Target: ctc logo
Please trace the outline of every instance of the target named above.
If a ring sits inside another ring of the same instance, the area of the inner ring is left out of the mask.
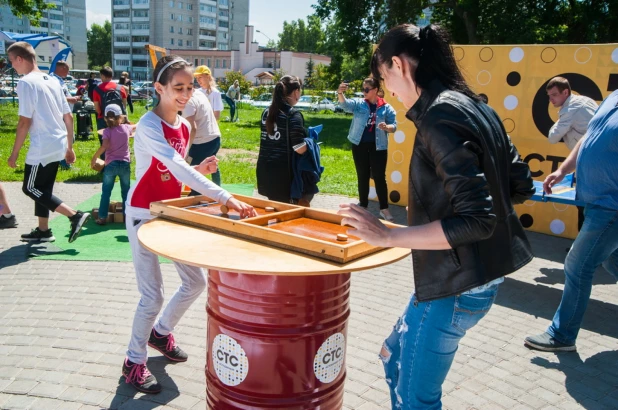
[[[239,365],[239,361],[237,357],[227,352],[225,352],[220,349],[218,349],[216,353],[217,359],[233,367],[237,367]]]
[[[323,364],[327,365],[332,362],[340,361],[343,355],[343,349],[339,347],[325,354],[324,355],[322,360]]]

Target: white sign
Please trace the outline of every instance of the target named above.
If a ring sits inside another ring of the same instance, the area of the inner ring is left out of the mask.
[[[249,366],[248,359],[244,350],[233,338],[223,334],[219,334],[215,338],[213,342],[211,351],[213,364],[217,375],[221,382],[228,386],[237,386],[247,377]]]
[[[321,346],[314,358],[314,372],[318,380],[323,383],[329,383],[335,380],[341,371],[345,356],[345,336],[341,333],[336,333],[328,338]]]

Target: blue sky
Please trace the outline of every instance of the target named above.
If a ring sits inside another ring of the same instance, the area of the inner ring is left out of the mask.
[[[316,0],[250,0],[250,12],[249,23],[275,41],[283,26],[283,21],[290,21],[305,17],[314,12],[311,6]],[[109,21],[111,14],[111,0],[86,0],[87,24],[89,28],[92,23],[102,24],[107,18]],[[255,33],[254,40],[263,45],[267,43],[268,39],[259,33]]]

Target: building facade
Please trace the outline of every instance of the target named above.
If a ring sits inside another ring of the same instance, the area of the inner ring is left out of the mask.
[[[230,70],[239,71],[244,75],[246,79],[257,85],[264,82],[262,74],[276,69],[280,69],[287,74],[297,76],[305,81],[307,62],[311,59],[315,65],[321,64],[329,66],[332,58],[323,55],[281,50],[261,49],[258,43],[254,41],[254,27],[247,25],[244,29],[244,38],[237,49],[226,51],[220,50],[176,49],[170,48],[169,53],[180,55],[195,66],[206,65],[211,69],[215,78],[220,79],[225,77],[225,72]]]
[[[74,69],[88,69],[87,44],[87,39],[85,34],[87,30],[86,19],[86,9],[85,0],[51,0],[57,7],[43,13],[39,27],[31,26],[27,18],[19,18],[14,15],[9,7],[5,5],[0,6],[0,31],[3,31],[24,34],[28,33],[54,35],[64,38],[71,47],[74,53],[72,67]]]
[[[144,46],[150,44],[169,49],[224,50],[237,49],[244,38],[244,28],[249,19],[249,0],[112,0],[112,67],[116,73],[127,71],[136,79],[146,79],[153,68]]]

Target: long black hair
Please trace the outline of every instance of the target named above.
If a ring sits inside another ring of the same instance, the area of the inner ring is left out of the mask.
[[[274,127],[277,116],[280,110],[287,104],[286,99],[291,93],[302,88],[302,82],[297,76],[284,75],[276,85],[273,94],[273,98],[268,111],[268,115],[266,121],[266,129],[269,135],[274,134]]]
[[[415,83],[422,89],[427,87],[432,80],[438,80],[448,89],[460,92],[475,100],[480,101],[480,97],[472,91],[466,82],[455,60],[447,31],[436,25],[431,25],[421,28],[411,24],[402,24],[388,31],[384,36],[375,50],[371,62],[371,69],[373,78],[382,79],[380,68],[385,65],[388,69],[392,67],[392,57],[397,56],[401,58],[406,58],[417,67],[413,74]]]

